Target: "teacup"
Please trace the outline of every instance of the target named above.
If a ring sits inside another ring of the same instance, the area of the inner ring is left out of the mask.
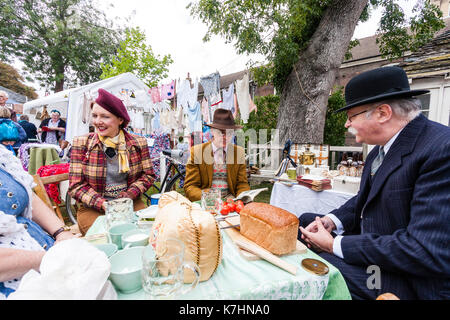
[[[149,236],[148,232],[146,232],[140,229],[134,229],[136,230],[132,230],[125,232],[122,236],[122,241],[121,239],[122,247],[124,248],[140,246],[145,246],[147,245],[149,240]]]
[[[101,244],[95,244],[95,247],[98,249],[102,251],[106,254],[108,258],[117,252],[118,248],[116,244],[112,243],[103,243]]]
[[[111,265],[110,279],[116,289],[124,293],[132,293],[141,289],[142,285],[142,255],[144,247],[132,247],[117,252],[109,258]]]
[[[125,223],[121,224],[115,225],[109,228],[108,232],[110,239],[112,243],[116,244],[119,250],[123,248],[122,243],[122,235],[131,230],[135,230],[137,228],[135,224],[131,223]]]

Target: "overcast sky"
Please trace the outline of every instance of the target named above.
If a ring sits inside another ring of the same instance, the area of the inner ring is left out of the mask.
[[[232,44],[226,44],[222,38],[216,36],[206,43],[202,41],[207,29],[204,24],[190,16],[190,12],[186,7],[191,0],[97,0],[101,9],[112,19],[119,16],[118,22],[129,16],[133,17],[130,22],[132,26],[138,26],[146,32],[147,42],[152,48],[155,54],[162,56],[170,53],[174,62],[169,67],[169,74],[167,80],[171,79],[186,78],[188,71],[193,79],[218,71],[221,76],[246,69],[246,63],[250,60],[262,60],[261,56],[238,56]],[[373,13],[372,18],[367,22],[357,26],[354,37],[359,38],[370,36],[375,34],[381,14],[380,10]],[[415,1],[399,0],[407,15],[411,12]],[[113,8],[109,8],[109,4],[114,4]],[[42,90],[37,93],[42,96]],[[38,85],[33,86],[39,90]]]

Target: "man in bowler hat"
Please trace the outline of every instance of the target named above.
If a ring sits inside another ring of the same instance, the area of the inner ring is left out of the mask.
[[[420,100],[412,97],[429,92],[425,90],[410,90],[406,74],[400,67],[385,67],[362,73],[351,79],[345,89],[346,106],[338,111],[347,113],[346,127],[356,135],[356,141],[376,145],[367,157],[358,194],[337,209],[324,216],[307,213],[301,216],[299,237],[324,258],[339,269],[345,279],[353,299],[376,299],[380,294],[391,293],[402,299],[450,299],[450,291],[450,128],[427,119],[421,112]]]

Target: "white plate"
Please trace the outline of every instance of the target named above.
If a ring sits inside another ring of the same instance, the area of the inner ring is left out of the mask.
[[[155,218],[158,210],[158,205],[152,205],[146,208],[135,212],[136,215],[140,218]]]

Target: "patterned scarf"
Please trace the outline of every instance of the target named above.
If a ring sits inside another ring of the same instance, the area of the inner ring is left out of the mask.
[[[118,150],[119,164],[119,172],[124,173],[128,172],[130,170],[129,167],[127,152],[126,146],[125,137],[123,130],[120,130],[118,136],[117,136],[113,138],[108,137],[104,137],[100,135],[98,135],[99,139],[106,147],[110,147],[115,149]]]

